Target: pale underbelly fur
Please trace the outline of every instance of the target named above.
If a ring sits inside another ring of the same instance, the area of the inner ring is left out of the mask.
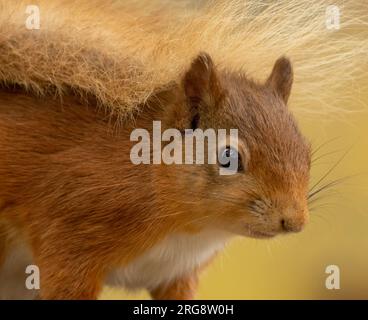
[[[129,289],[146,289],[150,290],[189,273],[212,257],[215,253],[221,250],[231,235],[217,230],[210,231],[204,231],[195,235],[183,234],[176,234],[168,237],[156,245],[139,256],[129,264],[123,267],[114,270],[106,277],[106,284],[112,286],[117,286]],[[25,272],[26,267],[32,264],[31,254],[24,245],[18,245],[11,253],[4,264],[0,268],[0,299],[31,299],[37,296],[38,290],[27,290],[25,287],[25,282],[27,275]],[[42,278],[42,269],[40,272]],[[40,285],[42,289],[42,281]]]

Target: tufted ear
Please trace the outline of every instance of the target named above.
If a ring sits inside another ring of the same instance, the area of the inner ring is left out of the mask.
[[[210,111],[210,109],[216,108],[222,96],[222,89],[218,77],[217,71],[211,58],[207,53],[201,53],[193,60],[189,69],[185,74],[183,78],[183,85],[185,94],[190,108],[198,122],[201,113]]]
[[[266,84],[272,87],[281,97],[286,104],[290,95],[293,80],[293,71],[291,63],[289,59],[285,57],[281,57],[276,61],[270,76],[269,77],[266,82]]]
[[[178,87],[174,81],[172,87],[168,86],[167,90],[164,90],[154,97],[153,102],[159,100],[161,105],[167,105],[164,115],[163,124],[166,128],[175,128],[184,133],[184,129],[195,129],[200,127],[205,128],[208,124],[209,119],[213,119],[213,115],[224,95],[224,91],[221,86],[216,68],[210,56],[206,53],[201,53],[193,59],[189,67],[184,73]]]

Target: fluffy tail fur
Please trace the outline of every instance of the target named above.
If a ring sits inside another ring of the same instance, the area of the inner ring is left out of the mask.
[[[368,10],[365,0],[334,1],[340,11],[340,30],[329,30],[326,26],[326,8],[330,2],[317,0],[243,1],[223,1],[199,2],[188,1],[179,5],[165,0],[117,1],[96,0],[90,1],[47,0],[31,1],[40,7],[40,30],[28,30],[25,26],[27,1],[0,0],[0,81],[3,86],[18,85],[31,92],[39,95],[52,94],[62,95],[72,92],[83,97],[94,96],[100,104],[124,117],[132,115],[151,94],[171,81],[178,81],[193,57],[201,51],[207,51],[219,66],[234,71],[245,72],[250,76],[262,79],[268,74],[275,60],[284,53],[294,62],[295,80],[291,104],[299,112],[327,114],[358,110],[365,104],[360,93],[368,87]]]

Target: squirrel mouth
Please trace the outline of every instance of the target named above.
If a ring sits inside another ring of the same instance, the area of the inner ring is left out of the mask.
[[[256,231],[250,231],[249,235],[254,238],[263,239],[271,238],[275,236],[276,235],[275,233],[271,233]]]

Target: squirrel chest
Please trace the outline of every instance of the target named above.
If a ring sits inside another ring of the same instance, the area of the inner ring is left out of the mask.
[[[177,234],[169,236],[138,257],[126,266],[116,269],[108,275],[106,282],[108,285],[119,286],[129,289],[138,289],[140,288],[153,289],[160,285],[164,284],[189,273],[211,258],[219,251],[223,248],[230,235],[223,232],[211,230],[212,231],[203,231],[195,235],[187,234]]]

